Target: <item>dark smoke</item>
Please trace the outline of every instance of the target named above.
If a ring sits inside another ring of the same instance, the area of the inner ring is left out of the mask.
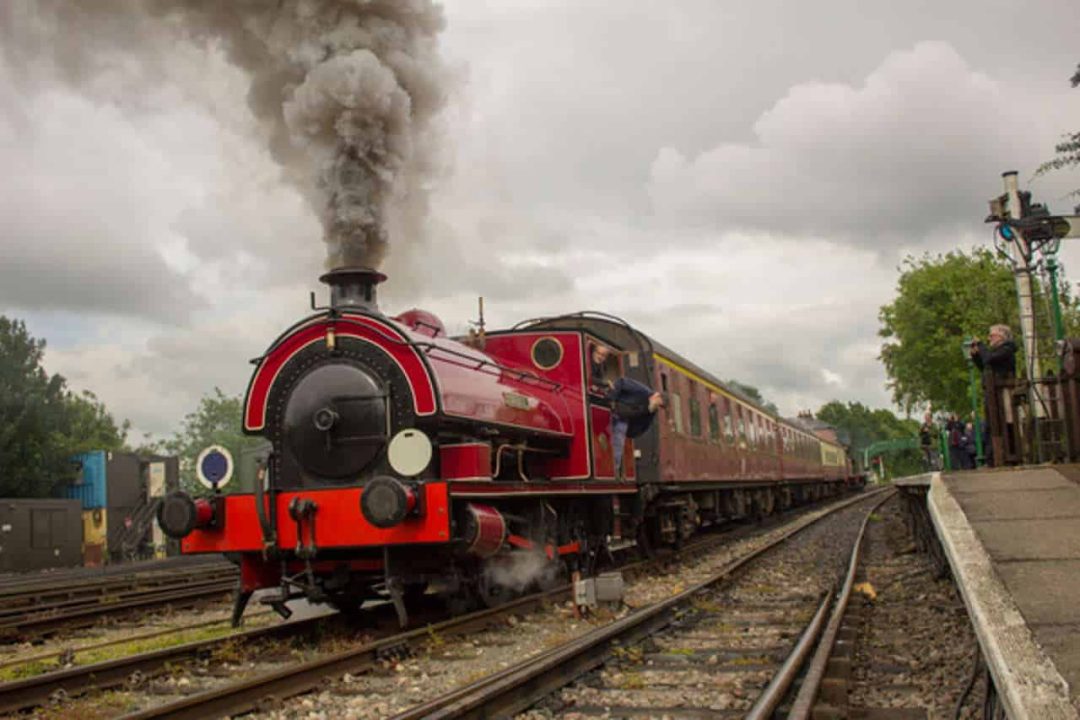
[[[438,133],[433,121],[445,101],[444,70],[437,53],[437,36],[444,24],[441,8],[427,0],[54,0],[3,0],[0,4],[0,48],[11,67],[24,68],[46,61],[61,80],[87,89],[125,55],[137,59],[145,83],[167,76],[168,53],[179,37],[211,49],[219,48],[251,78],[247,104],[268,130],[270,152],[283,168],[287,178],[305,194],[323,224],[329,266],[354,265],[378,266],[393,238],[419,234],[427,212],[427,184],[436,167]]]

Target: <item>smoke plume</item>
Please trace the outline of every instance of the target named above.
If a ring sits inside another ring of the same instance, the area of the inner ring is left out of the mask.
[[[420,233],[427,210],[427,185],[437,166],[438,131],[433,122],[445,101],[444,70],[437,53],[437,36],[444,24],[441,9],[428,0],[102,0],[6,0],[0,11],[0,40],[9,65],[26,68],[47,54],[62,79],[84,87],[115,65],[102,58],[134,55],[148,83],[165,74],[163,58],[178,37],[211,50],[219,48],[251,78],[247,104],[268,132],[269,150],[288,178],[309,201],[323,225],[329,265],[379,265],[392,239]]]

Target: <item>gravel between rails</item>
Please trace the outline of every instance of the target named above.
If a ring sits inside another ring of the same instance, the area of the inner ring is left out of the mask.
[[[462,638],[432,638],[421,648],[410,656],[386,660],[374,671],[358,675],[344,675],[321,691],[298,697],[249,717],[284,718],[381,720],[487,675],[503,669],[622,617],[631,610],[670,597],[712,574],[749,550],[760,547],[790,528],[790,522],[761,533],[735,541],[666,574],[639,578],[628,586],[624,606],[616,610],[601,610],[586,619],[574,619],[572,608],[564,604],[522,617],[507,617],[502,625]],[[800,516],[798,522],[818,517],[825,510],[816,509]],[[856,509],[852,537],[862,516]],[[848,558],[844,555],[836,559],[836,568],[843,566]],[[865,507],[865,503],[858,503],[854,508]]]
[[[961,597],[950,579],[938,578],[929,557],[916,551],[913,539],[904,520],[900,500],[894,497],[879,510],[880,521],[870,523],[860,579],[871,586],[851,601],[859,606],[848,622],[855,632],[852,679],[848,687],[848,700],[854,718],[878,708],[925,710],[929,720],[952,720],[957,699],[970,678],[975,647],[974,632]],[[967,700],[961,718],[980,717],[986,687],[980,678]]]
[[[780,667],[824,596],[846,569],[852,545],[868,507],[861,502],[826,519],[762,557],[710,591],[694,599],[690,610],[667,628],[639,645],[628,647],[602,666],[519,716],[521,720],[641,717],[743,717]]]
[[[150,614],[141,618],[107,625],[100,624],[68,635],[53,637],[37,644],[28,642],[6,648],[0,664],[0,683],[79,665],[84,665],[134,653],[165,647],[200,637],[233,634],[240,631],[231,628],[231,608],[222,602],[221,606],[185,611],[166,611]],[[279,617],[269,609],[250,613],[245,617],[244,630],[275,623]]]

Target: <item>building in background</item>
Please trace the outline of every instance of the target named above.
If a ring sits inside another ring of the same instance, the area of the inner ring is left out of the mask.
[[[18,498],[14,499],[0,499],[0,573],[21,572],[48,568],[77,566],[82,564],[81,504],[76,499],[56,499]]]
[[[166,493],[178,487],[179,465],[177,457],[141,456],[131,453],[91,451],[73,457],[78,469],[77,480],[64,488],[63,496],[80,501],[82,510],[82,557],[85,565],[92,566],[140,558],[161,557],[176,553],[175,541],[168,541],[154,521],[157,504]]]

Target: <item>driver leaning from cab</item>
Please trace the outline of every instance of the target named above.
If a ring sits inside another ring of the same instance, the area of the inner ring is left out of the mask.
[[[624,477],[621,464],[626,438],[637,438],[648,429],[657,410],[665,404],[662,394],[631,378],[621,377],[614,381],[608,378],[607,365],[612,352],[608,347],[593,343],[590,355],[590,394],[601,396],[611,404],[611,438],[616,476]]]

